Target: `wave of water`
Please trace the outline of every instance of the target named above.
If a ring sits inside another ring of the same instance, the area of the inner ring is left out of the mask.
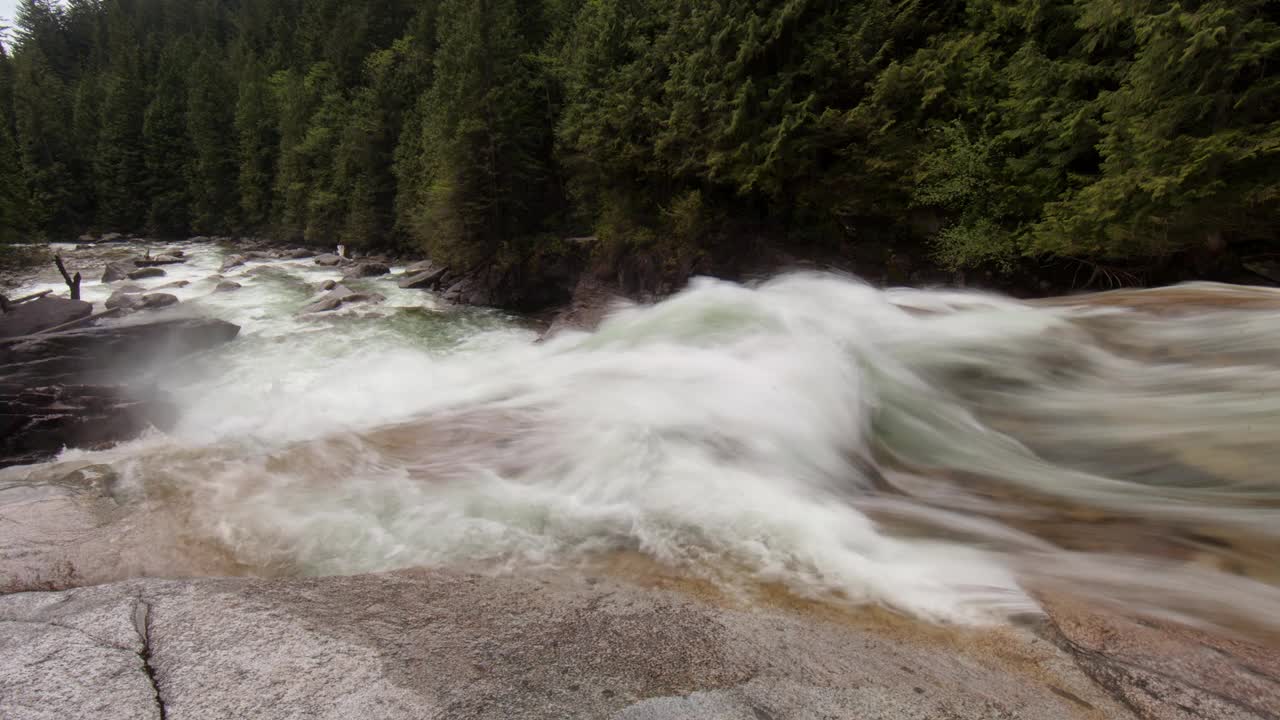
[[[329,574],[483,561],[495,567],[572,564],[617,551],[640,552],[670,567],[699,576],[783,583],[799,595],[892,607],[932,619],[969,623],[1035,609],[1035,593],[1062,589],[1169,615],[1268,624],[1280,617],[1274,548],[1280,529],[1280,318],[1277,292],[1200,286],[1086,302],[1031,304],[991,295],[929,290],[879,291],[847,277],[792,274],[751,287],[704,279],[656,306],[620,308],[598,331],[534,343],[535,332],[492,312],[449,308],[426,293],[399,290],[385,279],[361,281],[389,296],[388,304],[319,318],[297,316],[318,282],[340,274],[302,262],[260,262],[235,270],[240,292],[210,294],[218,253],[192,246],[193,261],[151,285],[189,275],[184,309],[218,315],[244,325],[240,340],[158,379],[184,408],[178,427],[102,453],[66,453],[64,460],[110,462],[141,495],[183,517],[188,530],[262,571]],[[106,288],[89,285],[87,297],[105,296]]]

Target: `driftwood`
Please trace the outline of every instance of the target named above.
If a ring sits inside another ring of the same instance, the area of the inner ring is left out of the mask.
[[[57,268],[63,277],[70,290],[70,296],[72,300],[80,300],[80,286],[82,278],[79,272],[75,274],[74,278],[68,274],[60,254],[56,254],[54,257]]]
[[[10,305],[17,305],[26,302],[42,298],[52,293],[52,290],[44,290],[39,292],[9,301]]]
[[[124,310],[124,307],[112,308],[96,313],[53,327],[38,331],[31,334],[36,335],[49,334],[69,330],[102,318],[116,314]]]
[[[30,301],[42,298],[50,294],[53,290],[45,290],[39,292],[11,300],[2,294],[0,294],[0,312],[8,312],[15,306]]]

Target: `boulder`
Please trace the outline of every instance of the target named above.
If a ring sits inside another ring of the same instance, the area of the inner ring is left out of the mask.
[[[15,306],[7,313],[0,314],[0,338],[7,338],[28,335],[82,319],[92,314],[93,308],[92,303],[50,296],[45,296]]]
[[[422,260],[409,265],[403,272],[403,276],[410,276],[435,270],[438,266],[431,260]]]
[[[491,575],[441,570],[324,578],[138,580],[53,593],[15,593],[0,598],[0,716],[33,720],[72,718],[250,718],[520,720],[591,718],[618,720],[715,720],[992,718],[1030,720],[1132,719],[1135,715],[1089,681],[1062,651],[1024,631],[931,630],[901,622],[861,623],[838,615],[765,607],[734,608],[697,595],[610,579],[528,572]]]
[[[224,260],[220,267],[219,272],[225,272],[233,268],[244,265],[247,259],[244,255],[232,255],[224,259]]]
[[[179,300],[176,296],[166,293],[154,293],[141,296],[142,307],[146,309],[158,309],[178,304]]]
[[[143,306],[143,300],[137,291],[126,292],[122,289],[116,291],[106,300],[104,304],[107,309],[113,309],[122,308],[126,310],[134,310]]]
[[[346,305],[364,302],[369,303],[379,303],[384,301],[385,297],[376,293],[357,293],[343,285],[339,284],[319,299],[302,308],[302,313],[315,313],[332,311]]]
[[[134,437],[149,425],[164,427],[173,420],[174,409],[162,395],[131,383],[157,367],[193,353],[231,341],[240,328],[219,320],[186,319],[140,324],[120,324],[0,339],[0,467],[45,461],[66,447],[96,447]],[[116,293],[132,302],[143,298]]]
[[[240,327],[224,321],[200,318],[183,318],[141,323],[117,324],[36,335],[0,339],[0,383],[15,383],[31,386],[77,383],[88,384],[125,381],[135,374],[142,374],[156,366],[193,353],[222,345],[236,337]]]
[[[241,284],[233,281],[226,280],[219,282],[215,289],[215,292],[229,292],[242,288]]]
[[[66,447],[96,449],[136,437],[152,425],[168,428],[176,416],[176,409],[159,394],[137,393],[121,385],[82,385],[78,384],[19,387],[8,384],[0,379],[0,467],[46,461]]]
[[[324,267],[333,267],[343,263],[344,259],[335,254],[329,253],[317,256],[314,260],[315,264]]]
[[[99,243],[109,243],[125,241],[126,239],[123,234],[114,232],[112,233],[107,233],[99,237],[97,241]]]
[[[356,280],[369,277],[374,277],[388,274],[390,270],[387,264],[380,262],[369,262],[366,261],[357,263],[346,271],[343,280]]]
[[[278,255],[275,251],[257,250],[250,250],[243,253],[243,255],[246,259],[253,260],[259,260],[274,259],[278,257]]]
[[[190,285],[190,281],[184,280],[178,280],[158,286],[154,290],[169,289],[179,289],[184,288]]]
[[[616,288],[588,274],[579,280],[569,305],[557,312],[550,326],[540,339],[547,339],[567,330],[586,331],[594,331],[611,311],[630,302]]]
[[[438,288],[441,280],[447,271],[446,267],[436,267],[410,275],[406,271],[406,275],[398,281],[398,287],[406,289],[423,289],[430,290]]]
[[[186,262],[185,258],[166,255],[158,255],[148,258],[136,259],[133,261],[135,266],[142,268],[149,267],[154,267],[166,265],[181,264]]]
[[[322,283],[320,287],[322,291],[326,291],[333,290],[337,286],[337,282],[333,280],[327,280]]]
[[[158,267],[145,267],[129,272],[126,277],[133,280],[137,280],[158,277],[162,277],[166,275],[166,271]]]
[[[127,278],[130,273],[137,269],[133,262],[121,262],[117,261],[108,263],[104,269],[102,280],[103,283],[109,283],[118,281]]]
[[[283,257],[296,260],[310,258],[315,256],[314,252],[305,248],[296,248],[285,253]]]
[[[472,275],[462,277],[451,284],[442,295],[443,299],[452,303],[470,305],[488,305],[492,303],[492,296],[489,289],[481,278]]]
[[[90,245],[96,242],[96,238],[92,234],[86,233],[78,237],[78,242],[82,244]]]

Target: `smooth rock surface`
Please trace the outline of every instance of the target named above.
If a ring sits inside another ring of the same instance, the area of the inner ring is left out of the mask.
[[[355,292],[341,284],[337,284],[320,298],[302,308],[301,312],[307,314],[333,311],[345,305],[364,302],[369,303],[379,303],[384,301],[385,297],[377,293],[365,293]]]
[[[166,271],[158,267],[145,267],[129,272],[126,277],[133,280],[137,280],[158,277],[162,277],[166,275]]]
[[[407,275],[398,281],[398,287],[406,289],[434,289],[438,288],[441,279],[448,270],[444,267],[434,267],[412,274],[405,273]]]
[[[105,266],[101,282],[106,283],[115,282],[127,278],[130,273],[137,269],[135,265],[131,262],[110,262]]]
[[[166,293],[152,293],[141,296],[142,306],[147,309],[157,309],[167,307],[178,304],[179,300],[176,296]]]
[[[24,593],[0,597],[0,623],[22,628],[17,652],[0,654],[0,717],[92,718],[97,707],[143,712],[152,686],[152,718],[162,704],[166,720],[229,718],[487,718],[511,720],[526,718],[833,718],[901,720],[923,718],[1126,718],[1132,716],[1092,684],[1060,649],[1021,630],[955,633],[866,625],[792,611],[730,607],[689,596],[610,580],[540,575],[491,577],[441,571],[313,579],[134,581],[58,593]]]
[[[226,258],[221,265],[219,272],[225,272],[236,267],[243,266],[248,259],[242,255],[233,255]]]
[[[315,264],[324,267],[330,267],[337,266],[345,261],[344,259],[335,254],[323,254],[318,256],[314,260]]]
[[[344,280],[352,280],[370,277],[374,277],[388,274],[390,270],[387,264],[379,262],[359,262],[350,268],[344,275]]]
[[[65,447],[96,448],[135,437],[152,425],[165,427],[171,424],[176,413],[172,405],[158,394],[134,391],[118,385],[87,385],[75,384],[19,387],[0,377],[0,466],[38,462],[57,454]]]
[[[123,308],[127,310],[133,310],[142,306],[143,302],[140,295],[141,289],[126,292],[123,288],[114,292],[104,302],[104,306],[109,309]]]
[[[27,335],[0,340],[0,467],[46,460],[66,447],[97,447],[132,438],[150,426],[168,427],[176,415],[173,407],[165,397],[145,384],[132,386],[138,376],[181,357],[228,342],[238,334],[238,326],[218,320],[179,319],[162,322],[112,325],[36,335]],[[126,303],[145,302],[145,298],[130,294],[121,296]]]
[[[215,292],[229,292],[239,289],[243,286],[237,282],[226,280],[219,282],[215,288]]]
[[[93,305],[87,302],[51,296],[46,296],[14,306],[8,313],[0,313],[0,338],[7,338],[28,335],[59,326],[72,321],[83,319],[92,313]]]

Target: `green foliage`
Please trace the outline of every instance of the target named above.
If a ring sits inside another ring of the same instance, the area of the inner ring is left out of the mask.
[[[151,100],[144,113],[143,134],[145,139],[146,195],[150,202],[147,224],[149,230],[158,233],[179,233],[185,231],[189,224],[188,211],[190,206],[185,175],[185,165],[191,154],[191,144],[186,131],[186,97],[185,86],[186,68],[180,61],[179,52],[172,52],[161,68]]]
[[[550,250],[546,238],[595,232],[608,253],[644,252],[683,267],[705,254],[740,251],[743,232],[840,247],[870,232],[927,241],[942,265],[1009,268],[1023,258],[1054,255],[1093,261],[1160,256],[1206,242],[1275,241],[1280,214],[1280,20],[1272,0],[726,0],[237,0],[22,0],[11,52],[0,59],[0,232],[68,233],[90,225],[168,233],[267,232],[326,245],[423,247],[442,262],[519,264]]]

